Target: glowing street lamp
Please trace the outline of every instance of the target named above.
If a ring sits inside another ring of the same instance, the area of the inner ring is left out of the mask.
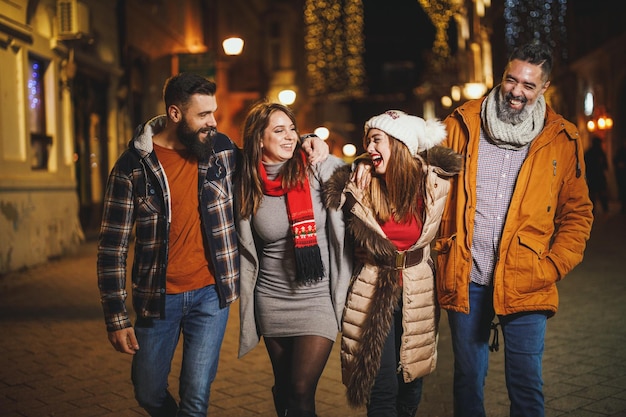
[[[593,132],[597,129],[601,131],[608,130],[612,129],[613,123],[613,119],[607,115],[603,115],[594,120],[589,120],[587,123],[587,128],[589,132]]]
[[[477,82],[467,83],[464,85],[463,92],[464,96],[468,99],[477,99],[483,96],[487,89],[484,83]]]
[[[357,150],[355,145],[350,143],[344,145],[342,150],[344,155],[349,158],[354,157],[356,153]]]
[[[325,127],[319,127],[315,129],[314,132],[319,138],[323,140],[327,140],[329,136],[330,132],[328,131],[330,130]]]
[[[230,56],[237,55],[241,55],[244,45],[244,39],[237,37],[229,37],[222,42],[222,44],[225,54]]]
[[[450,97],[451,95],[452,100],[456,101],[460,101],[461,99],[461,89],[460,87],[455,85],[451,87],[451,92]]]
[[[278,98],[280,102],[284,105],[290,105],[294,103],[296,99],[296,92],[290,89],[286,89],[281,91],[278,93]]]

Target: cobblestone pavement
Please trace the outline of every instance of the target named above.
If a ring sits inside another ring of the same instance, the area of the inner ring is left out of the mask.
[[[147,415],[136,405],[129,380],[130,357],[115,352],[107,340],[96,284],[95,261],[96,244],[92,241],[84,244],[77,253],[29,270],[0,277],[0,416],[13,417],[86,417],[97,416],[134,417]],[[546,417],[566,416],[587,417],[626,416],[626,238],[626,217],[615,214],[601,215],[595,224],[584,262],[560,283],[561,306],[557,315],[548,322],[544,361]],[[271,398],[272,372],[265,349],[261,344],[243,359],[236,359],[238,336],[238,304],[232,307],[217,377],[212,389],[209,416],[228,417],[248,416],[271,417],[275,415]],[[418,416],[451,417],[452,357],[449,330],[444,312],[441,322],[438,369],[425,379],[424,390]],[[365,417],[365,410],[348,408],[341,383],[338,347],[337,342],[318,387],[317,410],[319,417]],[[503,349],[491,355],[486,394],[486,408],[489,417],[508,416],[508,402],[504,384]],[[173,393],[177,390],[176,375],[181,364],[177,354],[170,383]]]

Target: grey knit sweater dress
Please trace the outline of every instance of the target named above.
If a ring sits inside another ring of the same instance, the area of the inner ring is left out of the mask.
[[[312,284],[306,285],[295,281],[295,268],[294,245],[289,223],[285,196],[274,197],[265,195],[262,202],[252,220],[253,230],[260,262],[259,274],[255,290],[255,314],[260,333],[265,337],[285,337],[307,335],[318,335],[334,341],[337,337],[338,329],[335,313],[331,298],[328,273],[329,267],[329,252],[327,235],[325,229],[327,210],[323,207],[321,191],[312,189],[312,199],[317,231],[317,239],[326,273],[323,279]],[[274,180],[283,164],[266,164],[266,170],[269,178]]]

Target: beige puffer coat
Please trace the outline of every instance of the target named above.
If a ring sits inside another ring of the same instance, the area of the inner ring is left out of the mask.
[[[372,260],[356,266],[347,299],[342,324],[343,329],[341,350],[342,378],[347,388],[348,402],[357,408],[366,404],[380,365],[382,348],[393,319],[393,311],[401,294],[402,300],[403,337],[400,352],[400,365],[404,380],[408,382],[432,372],[436,367],[439,311],[436,302],[434,272],[434,265],[430,255],[430,245],[436,236],[442,212],[449,188],[448,178],[457,173],[460,165],[459,156],[446,148],[436,147],[428,151],[427,157],[429,165],[425,165],[426,178],[425,217],[421,237],[408,251],[421,250],[423,255],[420,262],[413,266],[402,268],[394,267],[398,253],[390,240],[386,237],[367,202],[364,190],[360,190],[349,178],[350,173],[346,170],[337,172],[327,184],[326,195],[328,207],[343,207],[349,231],[355,240],[355,247],[362,246]],[[402,272],[403,286],[398,286],[398,271]]]

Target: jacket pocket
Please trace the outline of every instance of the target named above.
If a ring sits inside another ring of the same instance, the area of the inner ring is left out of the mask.
[[[456,239],[456,234],[449,236],[436,239],[435,244],[433,249],[435,253],[433,254],[436,260],[436,277],[437,289],[442,293],[453,293],[456,289],[456,276],[459,271],[457,271],[458,264],[457,266],[458,247]]]
[[[547,250],[544,242],[532,236],[519,233],[518,238],[518,243],[515,254],[514,267],[513,271],[505,271],[505,275],[513,275],[514,279],[515,290],[521,294],[530,293],[538,291],[547,291],[549,286],[555,281],[550,277],[553,273],[544,270],[543,266],[545,265]]]
[[[138,216],[150,216],[161,212],[161,205],[159,200],[155,198],[140,198],[137,205],[138,211]]]
[[[135,203],[138,214],[138,217],[149,216],[163,212],[163,206],[164,202],[163,195],[160,193],[152,182],[148,182],[144,185],[140,185],[136,188],[138,192],[135,196]]]

